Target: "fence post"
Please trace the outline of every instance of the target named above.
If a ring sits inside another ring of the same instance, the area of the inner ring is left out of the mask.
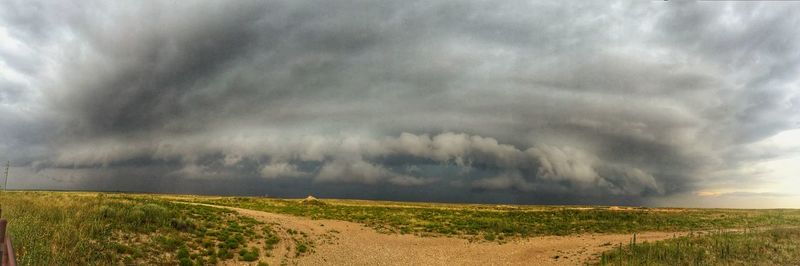
[[[0,219],[0,265],[6,265],[8,264],[7,259],[7,254],[5,254],[6,250],[6,231],[7,221],[4,219]]]
[[[10,236],[6,236],[5,241],[7,252],[5,258],[5,266],[16,266],[16,261],[15,254],[12,243],[11,242],[11,238]]]

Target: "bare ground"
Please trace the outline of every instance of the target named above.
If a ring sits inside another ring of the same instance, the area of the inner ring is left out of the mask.
[[[536,237],[511,241],[503,244],[448,237],[422,237],[414,235],[383,234],[357,223],[335,220],[313,220],[308,218],[237,208],[209,205],[234,210],[242,214],[267,223],[277,224],[276,228],[282,241],[273,251],[270,257],[261,257],[271,265],[570,265],[583,264],[596,258],[599,253],[631,240],[632,234],[588,234],[584,235]],[[657,241],[687,234],[678,232],[645,232],[637,235],[637,242]],[[298,255],[297,251],[298,235],[286,233],[289,228],[306,234],[310,250],[303,254]]]

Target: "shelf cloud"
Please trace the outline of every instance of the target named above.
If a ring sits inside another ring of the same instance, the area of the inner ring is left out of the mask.
[[[601,204],[642,204],[687,193],[715,199],[717,195],[774,195],[760,190],[766,179],[752,167],[765,160],[797,154],[797,150],[763,142],[800,125],[800,39],[797,3],[719,2],[568,2],[399,1],[395,2],[313,1],[72,2],[11,0],[0,11],[0,152],[33,180],[17,181],[17,188],[55,188],[294,196],[312,194],[334,197],[485,202]]]

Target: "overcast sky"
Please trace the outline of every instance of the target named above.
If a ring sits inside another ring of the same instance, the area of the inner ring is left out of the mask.
[[[530,204],[606,204],[713,207],[800,207],[800,2],[588,1],[70,1],[2,0],[0,7],[0,158],[12,161],[10,188],[108,190],[301,197],[310,194],[321,197]]]

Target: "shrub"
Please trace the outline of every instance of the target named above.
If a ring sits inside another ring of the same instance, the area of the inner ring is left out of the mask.
[[[245,249],[240,250],[240,260],[245,261],[256,261],[259,257],[259,252],[257,248],[253,248],[249,250]]]

